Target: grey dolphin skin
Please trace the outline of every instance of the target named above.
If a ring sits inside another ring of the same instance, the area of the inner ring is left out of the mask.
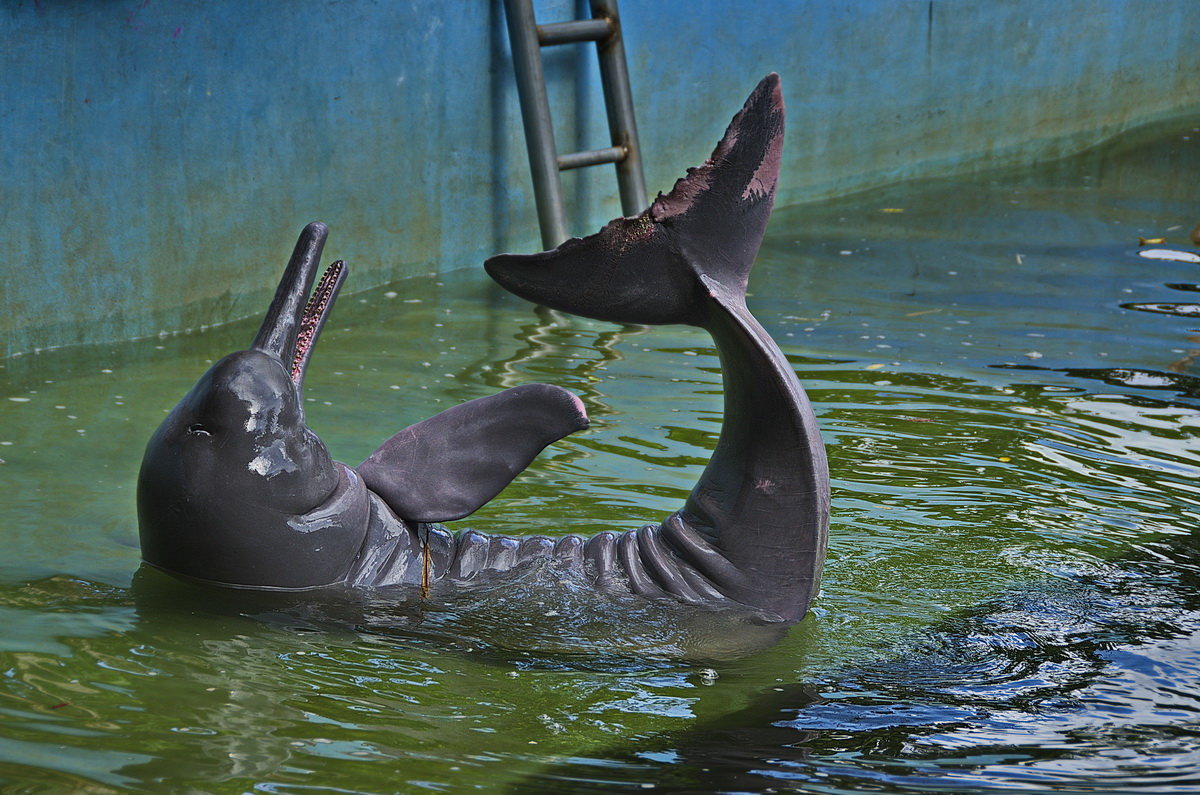
[[[777,74],[762,79],[709,158],[639,216],[615,220],[598,233],[539,254],[495,256],[484,265],[495,281],[519,296],[572,314],[625,323],[697,325],[711,332],[719,352],[724,381],[724,422],[716,449],[683,508],[655,524],[619,533],[520,538],[448,531],[434,523],[465,517],[503,490],[545,446],[588,425],[581,401],[554,385],[528,384],[459,405],[399,432],[355,468],[333,461],[323,443],[304,423],[302,390],[309,357],[348,270],[336,261],[313,288],[327,231],[320,223],[305,228],[252,346],[219,360],[175,407],[149,441],[138,481],[138,512],[143,559],[150,565],[188,579],[229,587],[277,590],[419,586],[426,591],[504,575],[541,558],[575,570],[597,589],[754,613],[764,622],[791,623],[803,617],[820,584],[829,519],[829,485],[825,453],[810,403],[782,352],[744,305],[747,280],[773,205],[781,157],[785,113]]]

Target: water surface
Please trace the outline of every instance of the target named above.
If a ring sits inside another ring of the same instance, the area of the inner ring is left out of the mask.
[[[256,321],[116,346],[56,351],[0,362],[0,544],[0,783],[6,788],[241,792],[682,789],[848,791],[1200,791],[1200,543],[1194,534],[1200,517],[1200,331],[1195,330],[1200,265],[1138,257],[1138,238],[1168,238],[1157,247],[1192,249],[1200,136],[1189,125],[1142,134],[1081,157],[1037,169],[907,184],[822,204],[777,210],[752,281],[750,305],[782,345],[814,401],[829,450],[835,495],[828,567],[815,612],[765,652],[721,648],[724,628],[684,627],[656,604],[604,603],[535,582],[473,592],[451,604],[280,603],[178,588],[139,566],[133,486],[146,436],[209,363],[253,337]],[[720,373],[711,340],[699,329],[622,327],[536,311],[467,270],[343,297],[321,341],[306,386],[309,420],[337,458],[355,464],[396,430],[455,403],[528,381],[556,382],[582,396],[594,427],[552,447],[502,497],[458,525],[506,533],[618,530],[661,519],[686,497],[720,431]]]

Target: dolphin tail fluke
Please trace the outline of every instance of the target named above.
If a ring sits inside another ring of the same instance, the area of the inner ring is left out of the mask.
[[[570,240],[555,250],[529,256],[501,255],[486,262],[488,273],[511,292],[549,307],[601,320],[646,324],[687,323],[705,328],[713,336],[720,356],[724,383],[724,420],[718,444],[684,508],[661,525],[664,552],[641,565],[626,565],[635,591],[640,592],[635,570],[657,571],[667,590],[680,579],[662,574],[673,566],[704,572],[709,584],[730,599],[763,611],[771,620],[796,621],[804,615],[820,584],[829,518],[829,486],[826,458],[814,412],[785,355],[745,306],[746,284],[773,206],[780,166],[785,112],[778,75],[770,74],[760,82],[706,163],[691,170],[640,216],[615,220],[594,236]]]
[[[704,295],[712,295],[712,283],[737,301],[743,294],[773,206],[780,164],[784,128],[784,110],[779,77],[773,73],[762,79],[704,165],[689,170],[667,195],[660,195],[642,215],[616,219],[596,234],[567,241],[554,250],[531,255],[498,255],[484,263],[489,274],[506,289],[533,302],[582,316],[623,323],[654,324],[684,323],[705,326],[709,319]]]

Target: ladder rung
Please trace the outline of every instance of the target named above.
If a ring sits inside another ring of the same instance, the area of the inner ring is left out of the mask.
[[[621,145],[606,148],[559,155],[557,159],[558,167],[560,171],[608,163],[618,163],[624,160],[628,153],[627,149]]]
[[[541,46],[549,46],[590,41],[601,41],[609,37],[612,31],[612,26],[609,20],[602,18],[598,18],[546,24],[537,26],[538,39]]]

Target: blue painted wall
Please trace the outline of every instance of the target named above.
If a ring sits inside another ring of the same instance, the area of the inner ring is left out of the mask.
[[[0,240],[0,357],[60,345],[112,341],[259,315],[300,227],[317,218],[333,227],[328,254],[351,261],[353,290],[415,273],[473,267],[494,251],[537,249],[538,235],[500,1],[236,0],[7,0],[0,8]],[[622,12],[650,189],[668,189],[685,166],[703,160],[754,81],[770,69],[782,73],[790,113],[782,201],[802,201],[914,176],[1004,165],[1064,155],[1140,123],[1200,111],[1200,15],[1193,0],[1012,0],[1002,3],[967,0],[760,0],[752,5],[713,0],[672,3],[625,0]],[[546,64],[562,149],[607,145],[594,57],[584,46],[546,50]],[[565,175],[575,233],[585,233],[620,212],[609,169]],[[539,2],[543,22],[572,17],[575,2]]]

